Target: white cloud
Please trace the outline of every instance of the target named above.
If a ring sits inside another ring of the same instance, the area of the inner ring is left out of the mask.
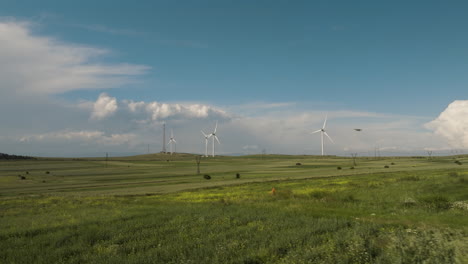
[[[141,118],[147,118],[153,121],[164,120],[170,118],[180,119],[189,118],[218,118],[225,119],[230,117],[226,111],[215,107],[204,104],[173,103],[163,103],[154,101],[152,102],[135,102],[131,100],[125,100],[121,102],[129,112],[133,114],[140,115]]]
[[[106,93],[102,93],[94,104],[93,107],[93,111],[91,115],[91,119],[99,120],[107,117],[113,114],[117,111],[117,102],[116,98],[108,96]]]
[[[468,100],[456,100],[449,105],[436,119],[426,124],[426,128],[433,130],[435,134],[440,136],[446,139],[451,146],[457,148],[468,148]]]
[[[106,64],[94,62],[96,59],[110,53],[108,50],[62,42],[50,37],[34,35],[33,30],[36,25],[28,22],[11,20],[0,20],[0,41],[1,45],[0,54],[0,78],[2,86],[1,91],[16,94],[57,94],[80,89],[95,89],[117,87],[135,81],[134,76],[143,74],[149,70],[149,66],[129,64]]]

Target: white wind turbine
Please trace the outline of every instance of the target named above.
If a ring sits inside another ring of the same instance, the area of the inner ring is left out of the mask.
[[[206,134],[202,131],[201,132],[203,135],[205,139],[205,157],[208,157],[208,143],[209,139],[211,136],[211,134],[208,135]]]
[[[326,117],[322,128],[318,130],[311,133],[311,134],[315,134],[316,133],[321,132],[321,154],[323,157],[324,153],[324,135],[329,138],[329,139],[333,144],[334,142],[330,136],[327,133],[325,129],[327,120],[327,115]]]
[[[173,153],[173,144],[176,144],[177,143],[173,134],[173,130],[171,130],[171,134],[170,141],[169,140],[168,145],[170,145],[170,152],[172,156]]]
[[[215,157],[215,138],[218,143],[219,145],[220,143],[220,142],[217,136],[216,137],[217,125],[218,124],[216,120],[215,130],[214,128],[214,130],[209,136],[213,137],[213,142],[212,157]]]

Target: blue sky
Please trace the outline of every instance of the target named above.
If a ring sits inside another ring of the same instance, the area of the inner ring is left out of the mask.
[[[89,48],[92,52],[81,51],[79,67],[114,67],[111,73],[101,69],[112,81],[95,80],[82,86],[83,80],[72,85],[73,78],[66,80],[68,88],[42,89],[45,101],[59,104],[94,105],[103,93],[116,100],[117,108],[110,115],[124,123],[125,118],[117,113],[130,101],[159,102],[170,104],[201,104],[226,112],[226,126],[234,125],[232,120],[255,118],[290,120],[302,115],[313,115],[313,119],[306,119],[314,129],[326,113],[342,123],[351,123],[349,116],[353,117],[358,125],[378,127],[375,118],[363,121],[363,116],[384,116],[393,120],[380,121],[386,124],[411,119],[406,127],[394,127],[395,131],[408,130],[424,133],[442,133],[436,128],[428,129],[426,124],[438,118],[454,101],[466,99],[468,79],[468,33],[466,35],[468,3],[464,1],[452,1],[448,4],[439,1],[298,1],[26,1],[0,1],[0,16],[5,23],[21,25],[30,39],[46,38],[50,42],[43,48],[58,56],[76,55],[76,51],[64,51],[63,46]],[[133,134],[137,130],[114,131],[101,129],[88,117],[79,128],[61,120],[54,131],[99,131],[107,135],[115,133]],[[441,135],[443,139],[436,145],[464,148],[464,142],[451,142],[452,135]],[[308,149],[295,150],[284,147],[277,152],[298,153],[316,153]],[[152,125],[170,121],[171,115],[157,118],[152,115]],[[208,115],[203,117],[207,125],[221,117]],[[43,128],[34,132],[43,135],[57,132]],[[51,155],[53,151],[41,152],[39,144],[32,153]],[[225,153],[242,152],[234,147],[225,146]],[[349,146],[335,146],[336,153],[342,153]],[[33,137],[18,127],[15,133]],[[430,143],[420,143],[413,148],[422,149]],[[48,75],[47,83],[58,83]],[[187,151],[195,151],[198,147],[187,147]],[[362,148],[376,145],[375,140]],[[251,141],[241,146],[255,146]],[[9,149],[18,152],[18,148]]]

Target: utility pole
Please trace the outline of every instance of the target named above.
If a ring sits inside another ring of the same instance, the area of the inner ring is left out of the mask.
[[[432,153],[434,153],[430,150],[428,150],[427,153],[429,157],[429,159],[432,159]]]
[[[196,157],[197,169],[197,174],[200,174],[200,169],[201,155],[197,155]]]
[[[359,153],[351,153],[351,155],[353,159],[353,166],[356,166],[356,161],[355,160],[358,154]]]
[[[165,144],[166,140],[165,132],[166,128],[166,124],[164,122],[163,125],[163,142],[162,146],[163,144],[163,148],[162,152],[165,153],[166,153],[166,142]]]

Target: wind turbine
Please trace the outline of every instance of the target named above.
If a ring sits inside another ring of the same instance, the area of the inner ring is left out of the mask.
[[[311,134],[315,134],[316,133],[321,132],[321,154],[323,157],[324,153],[324,134],[333,144],[334,142],[330,136],[327,133],[325,129],[327,120],[327,115],[326,117],[322,128],[318,130],[311,133]]]
[[[215,130],[214,128],[214,130],[210,135],[212,138],[213,136],[213,142],[212,157],[215,157],[215,138],[218,143],[219,145],[220,143],[220,142],[217,136],[216,137],[217,125],[218,124],[216,120]]]
[[[206,135],[208,134],[205,134],[202,130],[201,132],[203,135],[205,139],[205,157],[208,157],[208,144],[209,138],[210,138],[212,134]]]
[[[170,152],[172,156],[173,153],[173,149],[172,145],[177,143],[173,134],[173,130],[171,130],[171,134],[170,141],[169,140],[168,145],[170,145]]]

